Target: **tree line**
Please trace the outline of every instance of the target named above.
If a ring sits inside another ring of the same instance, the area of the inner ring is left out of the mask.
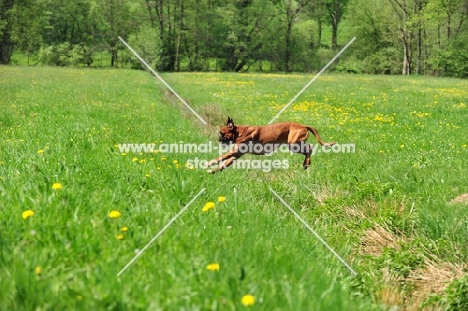
[[[13,52],[25,55],[28,63],[63,66],[95,66],[96,55],[107,55],[110,66],[121,66],[129,63],[137,69],[140,65],[117,39],[122,37],[150,64],[161,71],[202,71],[215,70],[240,72],[249,70],[289,72],[318,70],[330,59],[353,37],[358,38],[333,67],[337,71],[378,74],[417,74],[468,77],[468,0],[73,0],[0,0],[0,64],[11,64]]]

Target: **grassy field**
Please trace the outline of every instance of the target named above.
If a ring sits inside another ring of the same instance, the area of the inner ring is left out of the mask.
[[[468,140],[466,136],[468,81],[417,77],[378,77],[358,75],[322,75],[277,121],[294,120],[317,127],[324,140],[355,144],[355,153],[317,153],[308,171],[302,170],[303,156],[278,153],[264,159],[289,160],[289,168],[269,171],[230,169],[214,175],[184,165],[193,158],[212,159],[218,153],[121,153],[118,143],[215,143],[219,127],[229,114],[237,124],[265,125],[313,76],[210,73],[163,74],[164,78],[210,123],[206,127],[147,73],[135,71],[15,67],[0,67],[0,310],[386,310],[396,306],[404,310],[416,310],[425,306],[462,310],[467,307],[468,213],[466,202],[450,202],[468,191]],[[356,278],[271,194],[270,186],[358,272]],[[186,210],[119,278],[116,274],[202,189],[206,189]],[[254,297],[253,305],[244,307],[246,294]],[[202,211],[207,202],[214,202],[215,208]]]

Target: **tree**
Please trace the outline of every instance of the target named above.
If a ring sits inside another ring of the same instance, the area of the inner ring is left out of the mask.
[[[111,53],[111,66],[113,67],[117,65],[118,59],[119,40],[118,39],[119,36],[125,37],[129,35],[133,32],[132,21],[130,17],[129,3],[125,0],[96,0],[91,8],[92,16],[95,20],[98,27],[104,35],[105,42],[107,43],[108,48]]]
[[[408,22],[412,10],[407,3],[407,0],[388,0],[391,4],[393,8],[395,13],[398,17],[398,27],[400,31],[400,39],[402,43],[403,51],[403,60],[402,75],[411,74],[412,68],[412,40],[413,36],[412,32],[408,27]]]
[[[284,70],[287,72],[291,71],[291,62],[293,39],[293,28],[295,24],[299,19],[299,14],[306,6],[310,4],[312,0],[301,0],[297,1],[287,0],[282,0],[282,10],[285,16],[285,20],[284,21],[286,25],[285,33],[284,52],[284,58],[283,62],[284,66]]]
[[[44,26],[42,15],[37,12],[42,12],[42,8],[39,3],[33,0],[25,0],[27,1],[17,2],[11,10],[11,40],[15,43],[15,47],[19,50],[27,54],[27,62],[28,66],[31,53],[38,50],[40,48],[42,41],[42,30]]]
[[[257,61],[260,57],[261,48],[263,47],[264,32],[273,18],[271,2],[266,0],[236,0],[224,6],[223,18],[225,27],[224,30],[223,63],[221,69],[228,71],[240,71],[251,61]]]
[[[331,24],[332,28],[332,50],[336,50],[337,46],[337,42],[338,26],[341,20],[345,10],[347,4],[349,0],[326,0],[324,3],[327,9]]]

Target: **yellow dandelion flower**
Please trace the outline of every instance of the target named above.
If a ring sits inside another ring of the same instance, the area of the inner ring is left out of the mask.
[[[118,235],[115,237],[119,240],[123,240],[124,238],[124,236],[122,235]]]
[[[145,173],[145,177],[150,177],[150,174],[147,173],[146,175]]]
[[[402,144],[401,143],[400,148],[404,148],[405,146],[406,145]]]
[[[52,186],[52,189],[57,190],[63,189],[62,188],[62,184],[58,183],[54,183]]]
[[[40,154],[44,153],[44,150],[40,149],[40,151],[39,149],[37,153]]]
[[[206,212],[215,207],[215,203],[213,202],[207,202],[204,206],[202,210],[204,212]]]
[[[121,228],[122,233],[123,232],[127,232],[128,231],[128,227],[125,226]]]
[[[224,202],[225,202],[226,198],[225,196],[219,196],[218,198],[218,202],[221,202],[219,203]]]
[[[77,298],[77,300],[82,300],[83,297],[80,295],[78,295]]]
[[[163,161],[164,161],[168,158],[165,156],[164,156],[160,159]]]
[[[241,303],[245,306],[249,306],[254,305],[255,301],[255,297],[252,295],[244,295],[241,299]]]
[[[38,267],[35,268],[35,274],[39,276],[40,275],[42,274],[42,268],[38,266]]]
[[[30,210],[27,210],[22,213],[22,218],[25,219],[26,219],[33,216],[34,215],[34,211]]]
[[[138,162],[138,158],[136,157],[135,157],[131,160],[134,162]]]
[[[213,263],[206,266],[206,268],[207,270],[212,271],[219,271],[220,266],[219,263]]]
[[[141,163],[145,163],[147,161],[144,159],[142,159],[138,162]]]
[[[121,153],[121,156],[126,156],[126,153]]]
[[[176,164],[178,163],[178,160],[173,160],[173,163]]]
[[[114,210],[110,212],[109,215],[110,218],[117,218],[121,216],[121,213],[118,211]]]

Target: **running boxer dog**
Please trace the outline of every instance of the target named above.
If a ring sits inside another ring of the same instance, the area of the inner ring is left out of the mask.
[[[234,148],[229,152],[206,163],[207,167],[220,163],[219,167],[208,172],[215,173],[224,169],[233,164],[234,160],[247,153],[258,155],[264,155],[272,152],[282,145],[287,145],[291,151],[306,155],[303,164],[303,168],[306,169],[310,166],[310,157],[313,146],[305,142],[309,135],[309,131],[313,133],[318,142],[323,146],[333,146],[336,142],[327,143],[322,141],[317,130],[313,127],[308,126],[293,122],[283,122],[260,126],[236,126],[229,116],[226,125],[222,127],[219,133],[219,142],[223,145],[227,145],[234,144]]]

